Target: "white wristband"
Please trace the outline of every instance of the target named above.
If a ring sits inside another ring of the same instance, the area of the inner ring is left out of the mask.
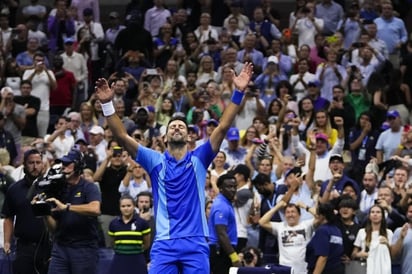
[[[102,111],[104,116],[107,117],[113,115],[115,113],[115,109],[112,101],[110,101],[106,103],[101,103]]]

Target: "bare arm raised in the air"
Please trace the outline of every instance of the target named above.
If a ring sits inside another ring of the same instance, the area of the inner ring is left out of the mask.
[[[239,105],[243,98],[245,88],[246,88],[253,74],[253,65],[246,62],[241,72],[237,77],[233,71],[232,73],[233,81],[238,91],[235,91],[231,102],[226,108],[220,120],[219,126],[214,131],[210,138],[211,146],[216,153],[219,149],[220,145],[223,140],[239,109]],[[139,144],[131,137],[127,133],[119,117],[114,113],[107,116],[107,122],[115,137],[129,153],[133,159],[135,159]],[[113,90],[110,88],[106,79],[101,78],[96,81],[96,95],[102,104],[103,105],[110,102],[113,98],[114,94]],[[233,98],[237,94],[240,99],[240,102],[234,103]]]

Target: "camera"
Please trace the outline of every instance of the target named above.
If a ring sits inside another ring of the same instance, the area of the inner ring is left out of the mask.
[[[254,258],[254,254],[253,254],[249,251],[248,251],[244,253],[244,260],[247,265],[251,264]]]
[[[123,150],[121,147],[117,146],[116,145],[113,149],[113,155],[114,157],[118,156],[122,154]]]
[[[51,167],[46,175],[37,179],[33,183],[32,188],[28,191],[28,196],[34,191],[34,188],[36,188],[42,192],[38,195],[37,194],[38,201],[32,205],[32,209],[35,216],[45,216],[51,214],[51,210],[55,205],[46,201],[46,199],[53,197],[58,199],[62,196],[63,190],[66,185],[66,181],[63,172],[63,163],[60,162],[55,164]],[[30,199],[33,197],[28,197]]]
[[[146,213],[151,209],[147,207],[143,207],[142,209],[142,213]]]

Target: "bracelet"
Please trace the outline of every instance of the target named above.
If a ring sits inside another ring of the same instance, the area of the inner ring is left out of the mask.
[[[229,257],[230,258],[232,263],[239,261],[239,258],[237,253],[235,252],[234,252],[230,254]]]
[[[70,211],[70,207],[71,205],[72,204],[68,203],[66,205],[66,210],[67,212]]]
[[[240,90],[235,89],[231,98],[231,102],[237,105],[240,105],[243,99],[244,95],[244,93],[239,91]]]
[[[114,106],[112,101],[110,101],[106,103],[101,103],[102,111],[104,116],[107,117],[113,115],[115,112]]]

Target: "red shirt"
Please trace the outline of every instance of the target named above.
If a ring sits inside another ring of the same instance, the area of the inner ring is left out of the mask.
[[[76,82],[75,78],[73,73],[69,71],[63,69],[62,72],[55,72],[56,81],[58,86],[50,93],[50,106],[60,106],[71,107],[72,105],[73,92],[75,88]]]

